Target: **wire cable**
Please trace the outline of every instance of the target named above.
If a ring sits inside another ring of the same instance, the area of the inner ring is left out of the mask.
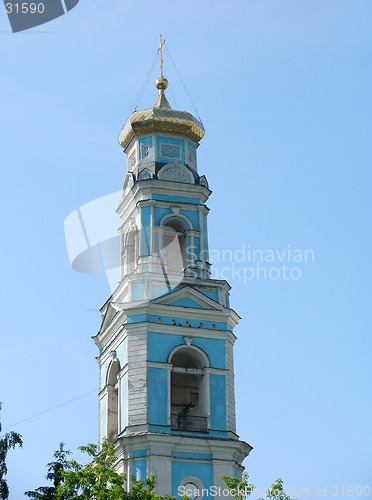
[[[168,88],[169,92],[170,91],[172,98],[173,101],[175,106],[175,109],[179,109],[174,95],[172,89],[171,85],[169,85]],[[166,75],[164,76],[168,79]]]
[[[6,430],[25,422],[47,413],[63,406],[87,396],[93,393],[97,393],[99,391],[96,389],[94,390],[79,396],[60,404],[48,409],[34,415],[22,420],[15,423],[2,429],[2,431]]]
[[[157,52],[151,66],[146,78],[143,84],[137,97],[133,107],[133,111],[136,111],[140,101],[142,97],[150,78],[153,72],[156,62],[158,58],[158,54]]]
[[[197,110],[188,91],[184,82],[176,65],[168,48],[167,44],[165,44],[165,47],[169,56],[181,82],[184,88],[192,106],[195,112],[198,117],[200,122],[203,123]]]

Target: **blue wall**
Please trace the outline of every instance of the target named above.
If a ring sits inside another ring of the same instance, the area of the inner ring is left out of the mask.
[[[213,484],[213,468],[212,464],[208,463],[204,463],[195,461],[174,461],[172,464],[172,494],[177,498],[182,498],[182,496],[178,494],[178,488],[181,482],[185,477],[189,476],[193,476],[198,479],[202,482],[205,489],[210,489]],[[203,498],[207,498],[205,495]]]
[[[226,369],[225,342],[226,341],[219,339],[195,338],[192,345],[196,346],[200,348],[207,353],[210,360],[211,366],[215,368]]]
[[[217,430],[226,430],[226,376],[220,375],[210,374],[210,399],[211,421],[211,428]]]
[[[197,290],[204,294],[208,297],[217,302],[218,302],[218,292],[216,291],[205,290],[201,289],[202,290]]]
[[[167,362],[170,352],[177,346],[186,346],[182,335],[171,335],[149,332],[148,337],[148,345],[149,359],[150,361]],[[211,365],[211,367],[225,369],[225,341],[218,339],[211,339],[195,337],[193,341],[192,345],[200,348],[208,355]]]
[[[156,205],[154,208],[154,222],[155,226],[160,226],[160,222],[163,217],[164,216],[168,214],[172,213],[169,208],[157,207]]]
[[[157,157],[157,161],[164,163],[171,163],[175,161],[178,163],[185,164],[185,147],[184,140],[182,139],[163,136],[157,136],[156,141]],[[162,152],[162,146],[167,146],[168,144],[171,148],[173,147],[175,151],[177,150],[179,154],[175,156],[169,156]]]
[[[141,251],[141,255],[150,255],[150,228],[151,208],[148,206],[143,206],[141,212],[141,222],[142,226],[141,237],[141,242],[142,246]]]
[[[133,473],[136,478],[136,480],[138,480],[142,479],[142,480],[146,479],[146,473],[147,461],[148,460],[144,459],[133,460]]]
[[[179,345],[186,345],[184,341],[183,336],[179,335],[170,335],[158,333],[150,332],[148,334],[148,351],[149,361],[154,361],[167,363],[169,354],[172,350],[172,349]]]
[[[204,306],[200,304],[188,297],[184,297],[172,302],[172,306],[177,306],[184,307],[195,308],[204,309]]]
[[[167,370],[159,368],[148,368],[148,420],[150,424],[158,424],[167,425],[168,419],[168,375]]]

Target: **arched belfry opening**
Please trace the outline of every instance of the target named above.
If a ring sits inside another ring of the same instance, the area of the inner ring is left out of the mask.
[[[178,273],[183,272],[188,265],[188,238],[186,232],[189,228],[182,219],[176,218],[172,218],[167,220],[164,224],[162,234],[163,232],[162,249],[163,258],[166,264],[168,272]]]
[[[106,386],[108,398],[107,409],[107,438],[110,442],[114,442],[118,435],[118,431],[119,421],[118,417],[119,413],[118,388],[118,377],[117,375],[120,370],[120,366],[117,359],[113,359],[110,365],[107,375],[107,382]]]
[[[175,430],[195,432],[207,432],[208,428],[209,403],[208,376],[206,369],[209,365],[209,361],[206,355],[200,350],[192,347],[185,346],[178,349],[172,354],[169,361],[172,365],[171,374],[171,428]]]
[[[137,266],[137,262],[139,253],[138,244],[138,231],[136,227],[132,225],[128,232],[124,235],[123,239],[122,256],[122,275],[128,275],[134,273]]]

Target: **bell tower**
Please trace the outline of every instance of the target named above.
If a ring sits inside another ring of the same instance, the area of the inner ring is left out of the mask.
[[[126,472],[129,484],[131,475],[143,478],[153,473],[157,476],[157,494],[170,494],[180,499],[187,489],[193,499],[209,498],[197,493],[224,486],[220,475],[241,476],[242,462],[252,448],[236,435],[235,413],[233,347],[236,338],[233,331],[240,318],[229,306],[229,286],[226,281],[211,279],[208,258],[207,201],[211,193],[206,178],[198,173],[197,150],[205,128],[191,113],[172,109],[165,95],[168,82],[162,72],[162,39],[160,49],[160,75],[156,82],[158,96],[153,107],[132,113],[118,136],[127,158],[127,171],[117,212],[122,221],[120,229],[121,249],[120,284],[101,309],[103,323],[94,339],[99,349],[100,384],[99,401],[99,439],[106,437],[116,444],[118,457],[118,469]]]

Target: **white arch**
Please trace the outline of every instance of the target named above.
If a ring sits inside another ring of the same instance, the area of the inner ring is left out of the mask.
[[[187,224],[187,226],[186,230],[193,229],[193,226],[191,220],[186,216],[182,214],[179,214],[169,213],[165,215],[164,215],[160,221],[160,226],[164,226],[165,224],[169,219],[180,220]]]
[[[168,359],[168,363],[171,364],[172,362],[172,358],[176,352],[182,349],[187,350],[192,350],[199,354],[198,355],[202,357],[204,362],[204,367],[210,367],[210,363],[208,355],[203,350],[198,347],[191,345],[189,346],[185,344],[183,344],[176,346],[169,354]]]
[[[115,385],[117,381],[117,379],[115,380],[115,384],[110,383],[111,381],[112,376],[117,374],[120,370],[120,363],[118,359],[116,358],[114,358],[110,363],[107,370],[106,377],[106,386],[109,385]]]
[[[134,221],[132,221],[124,235],[124,246],[133,245],[133,242],[131,242],[138,230],[137,226]]]
[[[119,430],[119,398],[118,379],[117,375],[120,370],[120,365],[119,361],[115,356],[112,360],[108,368],[106,379],[107,403],[107,415],[106,419],[107,431],[107,437],[110,442],[114,442],[118,436]]]
[[[139,234],[138,228],[133,219],[129,222],[129,226],[126,232],[124,233],[122,243],[122,248],[121,275],[123,276],[135,272],[136,262],[139,252],[137,235]]]

